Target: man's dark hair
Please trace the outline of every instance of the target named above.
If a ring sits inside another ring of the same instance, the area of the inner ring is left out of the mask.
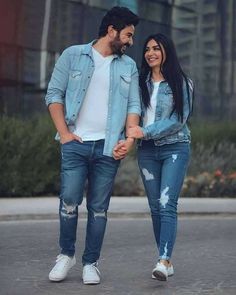
[[[128,8],[124,7],[115,6],[107,12],[105,16],[103,17],[99,30],[99,37],[105,37],[108,31],[108,26],[112,25],[115,30],[119,32],[126,27],[130,25],[134,25],[135,26],[137,25],[139,21],[139,17],[131,11]]]

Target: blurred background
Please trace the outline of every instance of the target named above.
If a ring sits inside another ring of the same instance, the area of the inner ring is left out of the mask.
[[[236,0],[129,0],[125,1],[89,0],[0,0],[0,196],[32,196],[58,194],[59,188],[59,144],[54,141],[55,130],[45,107],[44,98],[49,80],[56,60],[63,50],[70,45],[87,43],[96,38],[101,20],[107,10],[116,5],[127,7],[140,16],[141,20],[136,29],[134,44],[127,52],[140,66],[143,43],[147,35],[157,32],[162,32],[173,38],[182,67],[195,83],[195,94],[194,113],[190,123],[192,134],[192,158],[182,192],[182,197],[236,197],[236,191],[236,24]],[[135,149],[122,163],[116,180],[113,195],[145,195],[137,167]]]

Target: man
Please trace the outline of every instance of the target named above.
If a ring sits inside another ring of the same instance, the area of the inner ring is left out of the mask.
[[[124,7],[114,7],[103,17],[99,30],[99,39],[85,45],[71,46],[64,51],[56,63],[47,91],[46,101],[50,114],[58,132],[57,136],[61,144],[61,187],[59,212],[60,220],[60,237],[59,241],[61,253],[57,258],[56,263],[49,275],[50,281],[61,281],[66,278],[68,271],[76,264],[75,253],[75,248],[78,212],[78,207],[82,202],[85,183],[88,179],[87,200],[88,215],[85,248],[82,259],[83,267],[83,284],[100,284],[100,273],[97,266],[104,236],[107,219],[107,213],[114,180],[120,161],[132,147],[134,139],[128,137],[125,141],[119,142],[124,136],[124,129],[133,126],[138,125],[140,112],[140,103],[138,87],[138,75],[135,63],[132,59],[124,54],[126,48],[132,45],[135,28],[139,21],[138,17],[128,9]]]

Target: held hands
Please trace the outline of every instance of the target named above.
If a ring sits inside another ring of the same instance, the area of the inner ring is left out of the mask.
[[[132,138],[128,138],[125,140],[120,140],[116,146],[114,147],[113,152],[113,157],[115,160],[119,160],[125,158],[125,157],[132,147],[134,142],[134,139]]]
[[[82,143],[83,143],[82,139],[78,136],[70,132],[68,132],[64,134],[60,134],[60,143],[63,144],[64,144],[71,141],[76,140]]]
[[[137,126],[132,127],[128,128],[126,132],[127,138],[126,140],[122,140],[118,142],[118,144],[114,147],[113,152],[113,157],[115,160],[119,160],[125,158],[125,157],[132,147],[134,142],[135,138],[143,138],[144,136],[141,127]]]
[[[141,127],[137,126],[132,127],[128,128],[127,132],[126,133],[128,137],[130,137],[139,139],[144,137],[143,131],[142,131]]]

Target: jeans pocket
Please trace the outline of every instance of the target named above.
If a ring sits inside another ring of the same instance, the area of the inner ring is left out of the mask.
[[[80,142],[74,139],[72,140],[71,140],[62,144],[61,142],[61,146],[69,145],[70,144],[76,142]]]

